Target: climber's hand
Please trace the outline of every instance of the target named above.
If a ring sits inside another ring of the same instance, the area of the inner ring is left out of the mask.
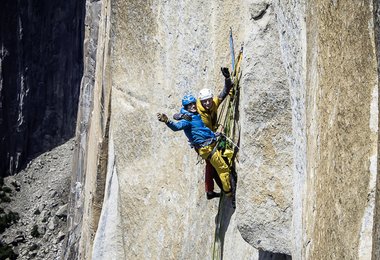
[[[222,67],[221,70],[222,73],[225,78],[229,78],[230,77],[230,73],[228,68],[226,67]]]
[[[166,114],[161,113],[157,113],[157,117],[160,122],[162,122],[167,123],[169,120]]]

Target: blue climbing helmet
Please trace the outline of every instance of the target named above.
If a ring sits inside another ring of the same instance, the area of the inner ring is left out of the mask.
[[[182,100],[182,104],[184,107],[190,104],[190,103],[194,103],[196,102],[196,98],[193,95],[189,94],[190,95],[185,95]]]

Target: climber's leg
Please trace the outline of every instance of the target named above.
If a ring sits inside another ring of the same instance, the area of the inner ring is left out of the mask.
[[[229,195],[231,194],[231,187],[229,174],[230,174],[229,168],[228,166],[222,157],[221,153],[219,150],[215,150],[210,159],[211,164],[213,165],[216,170],[218,174],[222,184],[223,190],[225,192]]]
[[[222,157],[220,150],[214,149],[216,143],[213,143],[213,144],[199,148],[198,152],[201,157],[206,160],[209,159],[213,167],[214,167],[218,174],[222,184],[223,191],[228,195],[232,194],[229,176],[229,168],[228,166]],[[211,158],[209,158],[210,156],[211,154]]]

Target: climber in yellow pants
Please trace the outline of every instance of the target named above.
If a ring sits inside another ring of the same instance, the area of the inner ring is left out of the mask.
[[[220,150],[216,149],[215,150],[216,142],[213,142],[213,143],[207,146],[201,147],[197,150],[199,154],[203,159],[208,160],[209,160],[212,165],[216,170],[221,181],[223,188],[224,191],[230,191],[225,193],[228,195],[231,195],[231,189],[230,178],[229,173],[230,175],[230,170],[227,164],[223,158]]]
[[[216,145],[216,137],[215,133],[205,126],[200,116],[197,111],[196,104],[196,99],[191,95],[185,95],[182,100],[182,104],[186,113],[192,120],[187,120],[183,119],[177,122],[170,121],[165,114],[159,113],[157,115],[158,120],[165,123],[171,130],[176,131],[184,130],[185,135],[186,135],[191,146],[195,148],[203,159],[209,159],[216,170],[221,180],[224,192],[228,195],[232,194],[229,173],[229,168],[227,164],[224,160],[220,152],[216,149],[214,149]]]
[[[218,113],[218,109],[220,105],[225,99],[230,92],[233,85],[230,73],[228,68],[222,66],[221,71],[225,78],[225,82],[223,90],[221,91],[219,95],[215,97],[210,89],[205,88],[200,91],[196,104],[197,110],[200,115],[203,122],[204,122],[205,126],[215,132],[218,128],[217,119]],[[205,188],[207,199],[211,199],[216,197],[220,197],[220,193],[214,192],[214,179],[220,188],[221,186],[221,182],[219,176],[209,160],[206,159],[205,176]],[[187,119],[191,120],[191,118],[186,115],[187,111],[182,108],[180,113],[174,114],[173,117],[176,120]]]

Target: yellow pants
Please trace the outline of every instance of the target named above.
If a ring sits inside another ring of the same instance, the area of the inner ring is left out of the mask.
[[[216,144],[215,141],[214,143],[208,146],[202,147],[198,149],[198,152],[201,157],[206,160],[209,159],[211,163],[216,170],[219,176],[222,183],[223,191],[227,193],[231,192],[231,188],[230,179],[229,175],[230,171],[228,166],[222,157],[222,155],[220,151],[216,149],[214,153],[211,157],[212,158],[208,158]]]

